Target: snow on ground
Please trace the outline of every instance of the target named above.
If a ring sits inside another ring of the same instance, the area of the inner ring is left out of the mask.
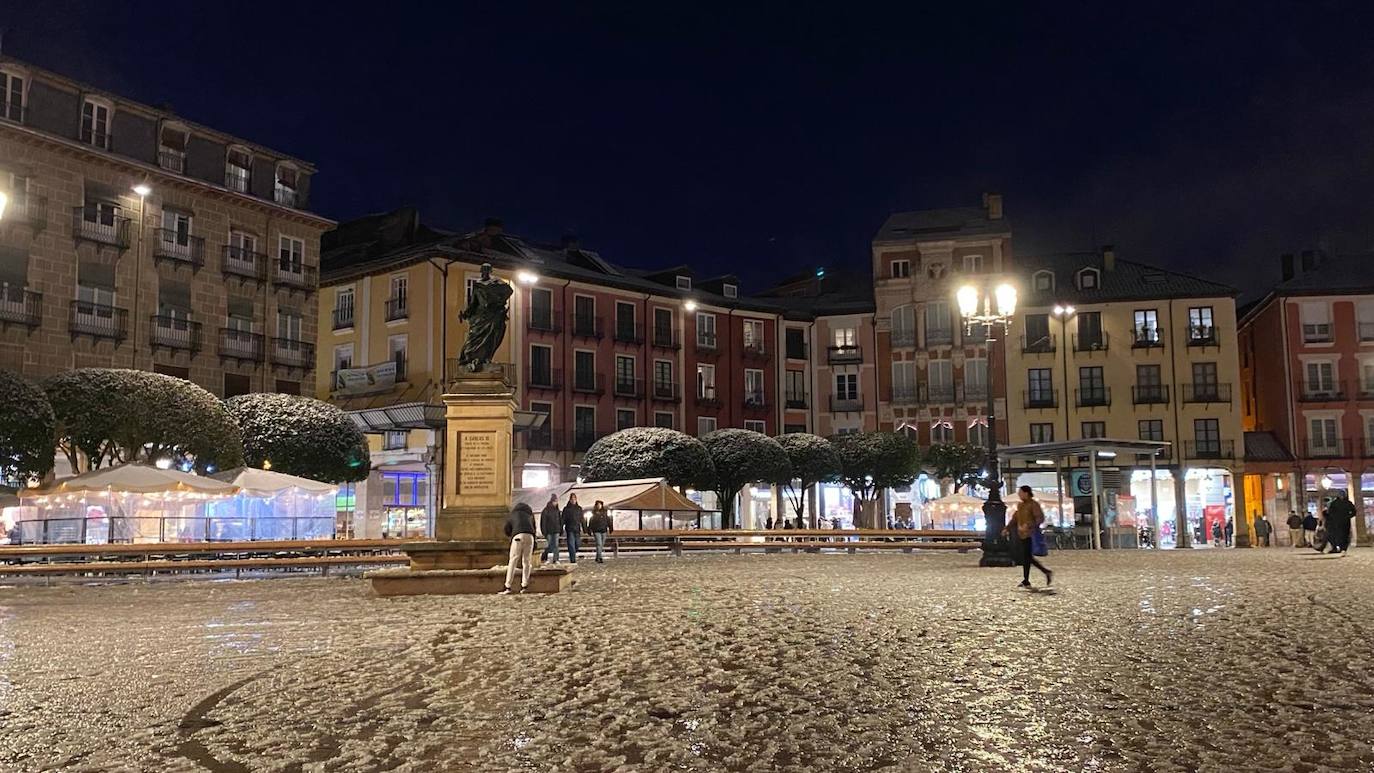
[[[642,557],[580,568],[576,590],[559,596],[373,598],[361,579],[304,579],[0,588],[0,770],[426,771],[601,770],[1301,771],[1374,769],[1374,682],[1368,665],[1374,604],[1374,551],[1334,560],[1301,550],[1056,553],[1057,593],[1014,591],[1015,570],[978,569],[975,555],[809,555]]]

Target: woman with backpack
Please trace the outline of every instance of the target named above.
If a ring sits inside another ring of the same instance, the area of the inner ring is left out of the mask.
[[[1033,496],[1033,492],[1030,486],[1021,486],[1018,492],[1019,500],[1015,511],[1003,530],[1003,536],[1007,536],[1014,526],[1016,541],[1013,553],[1018,556],[1023,572],[1023,579],[1019,587],[1031,588],[1030,571],[1032,565],[1044,574],[1047,586],[1052,585],[1053,572],[1038,561],[1036,557],[1037,553],[1043,554],[1043,548],[1039,551],[1035,550],[1034,542],[1037,535],[1043,547],[1043,539],[1040,530],[1045,518],[1043,510]]]

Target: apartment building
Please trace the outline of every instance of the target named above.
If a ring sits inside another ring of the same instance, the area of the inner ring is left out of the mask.
[[[221,397],[257,391],[302,392],[301,384],[314,379],[319,239],[333,223],[306,210],[314,168],[306,162],[12,58],[0,58],[0,259],[0,366],[37,378],[78,367],[124,367],[155,371],[190,379]]]
[[[1369,273],[1374,254],[1328,255],[1316,251],[1280,257],[1281,280],[1266,296],[1243,311],[1239,325],[1243,417],[1247,440],[1247,488],[1252,513],[1262,513],[1279,527],[1290,511],[1318,513],[1336,489],[1345,491],[1362,516],[1374,512],[1374,476],[1368,471],[1374,460],[1374,283]],[[1366,536],[1366,518],[1355,519],[1359,538]]]
[[[889,216],[872,241],[873,294],[876,307],[874,352],[877,386],[877,427],[884,429],[904,429],[914,433],[922,445],[951,442],[986,444],[989,392],[1002,386],[990,380],[989,362],[1001,358],[1001,346],[988,343],[984,329],[964,330],[954,298],[957,288],[967,283],[986,284],[1012,270],[1011,225],[1004,216],[1001,195],[985,194],[982,206],[895,213]],[[834,344],[842,346],[850,328],[840,327]],[[1005,391],[992,395],[1000,401]]]
[[[1125,528],[1149,524],[1150,501],[1157,496],[1162,545],[1189,545],[1191,536],[1210,542],[1210,526],[1244,511],[1241,483],[1244,467],[1234,298],[1237,291],[1218,283],[1122,259],[1109,247],[1096,251],[1020,258],[1018,272],[1022,294],[1006,356],[1010,442],[1014,445],[1100,437],[1170,441],[1170,454],[1159,459],[1158,479],[1151,485],[1148,459],[1103,459],[1109,508],[1107,525]],[[1024,483],[1055,491],[1054,473],[1011,469]]]

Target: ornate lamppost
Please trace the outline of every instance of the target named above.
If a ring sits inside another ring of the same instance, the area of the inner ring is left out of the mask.
[[[980,566],[1012,566],[1014,562],[1008,542],[1002,535],[1007,508],[1001,497],[1002,482],[997,454],[997,433],[995,411],[995,392],[993,388],[994,342],[1005,339],[1011,324],[1017,300],[1017,289],[1009,283],[1003,282],[995,285],[966,285],[957,290],[956,297],[966,332],[971,334],[978,327],[983,327],[988,352],[987,439],[988,471],[986,482],[988,497],[982,508],[985,519],[985,533]]]

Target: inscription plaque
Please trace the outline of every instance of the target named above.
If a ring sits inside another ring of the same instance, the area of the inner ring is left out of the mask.
[[[490,494],[499,493],[497,483],[496,432],[461,432],[459,436],[459,491],[463,494]]]

